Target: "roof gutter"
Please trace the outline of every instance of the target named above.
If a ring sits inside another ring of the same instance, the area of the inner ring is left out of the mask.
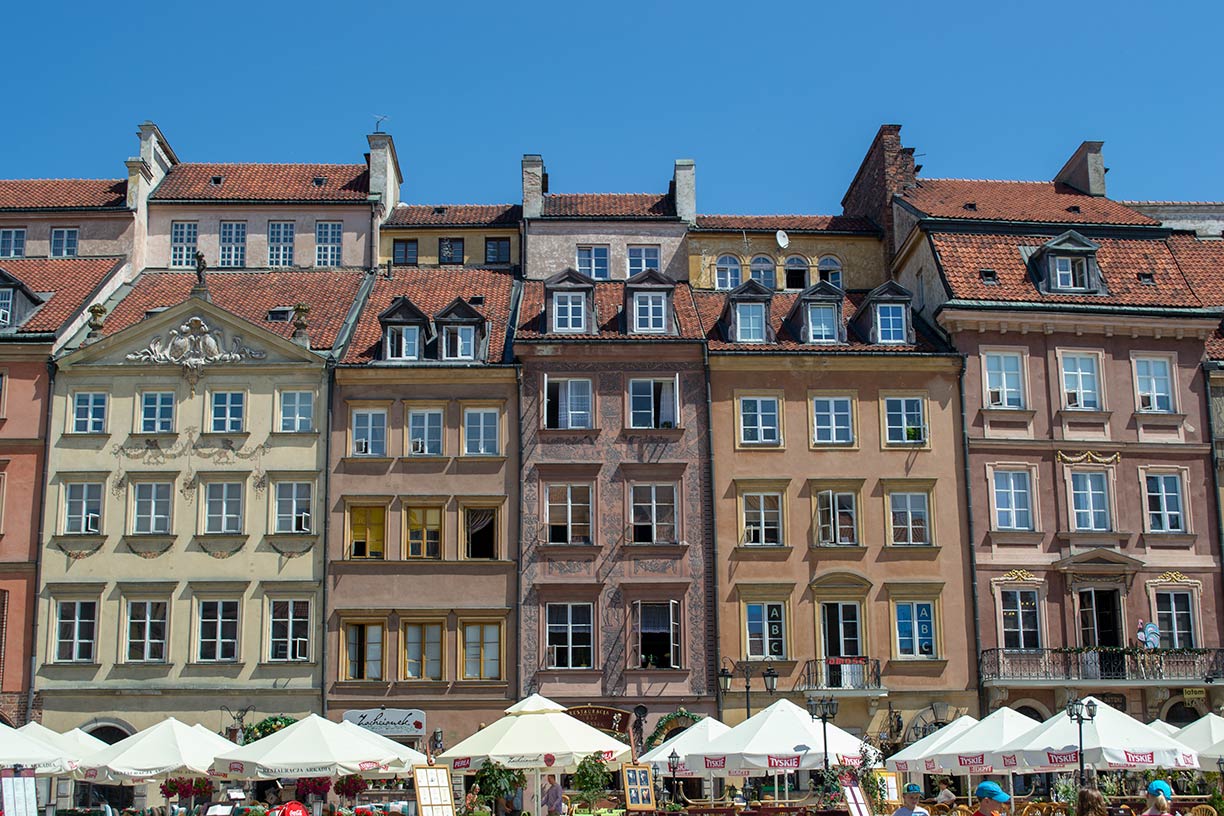
[[[995,301],[960,299],[953,299],[945,302],[935,311],[936,316],[945,311],[959,308],[964,309],[1037,312],[1056,312],[1063,311],[1087,314],[1116,314],[1213,319],[1224,318],[1224,308],[1179,307],[1175,306],[1109,306],[1093,304],[1065,303],[1039,303],[1020,301]]]

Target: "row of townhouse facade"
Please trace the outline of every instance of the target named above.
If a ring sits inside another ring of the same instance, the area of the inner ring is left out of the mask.
[[[1008,706],[1045,717],[1075,695],[1092,692],[1139,716],[1183,720],[1221,705],[1221,530],[1215,441],[1224,436],[1222,240],[1177,229],[1106,196],[1100,143],[1086,142],[1049,183],[923,179],[896,125],[878,131],[835,216],[700,215],[693,162],[678,160],[665,193],[552,193],[542,157],[522,157],[522,202],[502,205],[405,205],[392,137],[375,132],[360,164],[225,164],[181,162],[157,126],[145,122],[125,180],[0,182],[0,717],[118,738],[170,714],[221,729],[275,714],[379,718],[397,740],[454,744],[529,692],[560,700],[603,727],[656,740],[706,714],[735,723],[778,697],[838,696],[838,724],[896,748],[956,716]],[[1145,623],[1157,624],[1159,643],[1141,644]]]

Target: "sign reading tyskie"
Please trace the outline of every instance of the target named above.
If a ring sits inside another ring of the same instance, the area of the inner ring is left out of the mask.
[[[800,757],[797,755],[777,756],[773,755],[767,755],[767,764],[769,769],[798,769],[800,766]]]

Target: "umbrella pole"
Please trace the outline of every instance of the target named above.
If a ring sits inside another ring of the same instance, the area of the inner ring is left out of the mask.
[[[540,772],[538,768],[535,771],[535,812],[536,816],[547,816],[547,814],[542,813],[542,798]]]

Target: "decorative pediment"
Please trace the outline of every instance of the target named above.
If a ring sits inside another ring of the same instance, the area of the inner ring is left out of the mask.
[[[841,571],[828,573],[812,579],[809,585],[812,589],[824,592],[835,591],[844,591],[856,594],[866,594],[873,586],[873,582],[865,576],[857,573]]]
[[[625,281],[625,288],[630,289],[662,289],[673,290],[676,282],[654,268],[648,268],[632,276]]]
[[[1053,564],[1054,568],[1064,573],[1117,575],[1134,573],[1145,567],[1144,562],[1116,551],[1104,548],[1092,548],[1061,559]]]
[[[419,308],[406,296],[398,296],[392,300],[391,304],[377,316],[381,324],[395,323],[418,323],[429,325],[431,321],[430,317]]]
[[[595,285],[595,280],[571,267],[544,280],[545,291],[549,291],[561,289],[593,289]]]
[[[482,313],[477,310],[462,298],[457,297],[435,315],[435,320],[439,322],[459,322],[466,323],[483,322],[485,318]]]
[[[771,299],[775,291],[767,287],[759,281],[754,278],[749,278],[729,293],[728,297],[728,301],[741,300],[748,300]]]
[[[1042,245],[1038,251],[1038,255],[1048,252],[1069,253],[1094,253],[1099,250],[1100,245],[1093,242],[1074,230],[1068,230]]]
[[[128,362],[152,365],[176,365],[182,368],[184,376],[191,385],[193,390],[207,367],[248,360],[260,360],[266,358],[266,352],[248,347],[240,336],[234,335],[226,339],[224,330],[212,327],[200,316],[194,314],[176,328],[172,328],[164,338],[161,334],[154,336],[145,348],[127,354],[125,358]]]

